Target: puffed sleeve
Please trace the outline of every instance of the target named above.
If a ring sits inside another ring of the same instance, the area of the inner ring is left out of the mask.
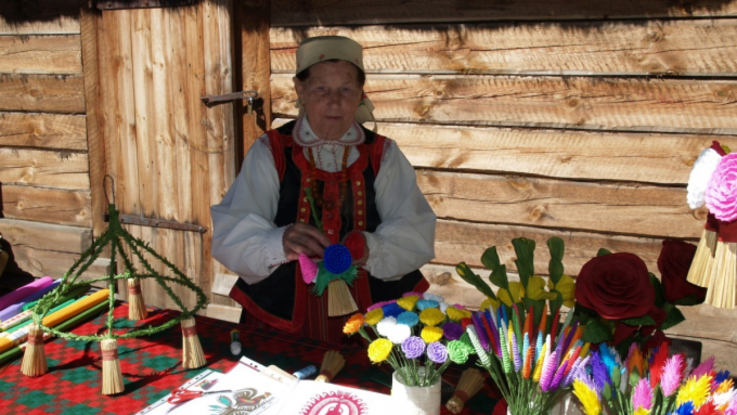
[[[252,145],[245,158],[240,172],[221,203],[211,206],[211,214],[213,223],[212,256],[232,271],[239,274],[247,283],[252,284],[264,279],[280,264],[286,262],[282,240],[285,227],[276,227],[274,220],[277,212],[279,195],[279,180],[267,139],[263,136]]]
[[[437,218],[418,186],[414,169],[393,140],[387,139],[387,143],[379,172],[374,183],[377,207],[382,222],[374,233],[364,232],[369,250],[369,257],[364,267],[368,271],[375,277],[384,280],[395,280],[423,265],[435,257],[434,244],[436,222]]]

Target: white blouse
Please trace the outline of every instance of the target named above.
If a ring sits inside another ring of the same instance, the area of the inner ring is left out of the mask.
[[[240,173],[220,204],[211,207],[213,226],[212,255],[224,265],[241,276],[249,285],[264,280],[281,264],[288,262],[284,253],[282,239],[285,227],[277,227],[274,222],[278,207],[280,183],[271,152],[268,137],[264,134],[248,151]],[[384,280],[395,280],[434,259],[434,243],[436,216],[417,185],[415,171],[394,141],[387,138],[379,172],[375,180],[376,203],[381,222],[375,232],[364,232],[370,256],[363,268],[375,277]],[[293,139],[304,148],[305,156],[311,151],[317,168],[330,172],[339,171],[344,151],[349,151],[348,166],[359,158],[359,151],[355,146],[365,141],[364,131],[355,122],[340,140],[332,142],[319,139],[312,131],[306,118],[302,117],[295,123]]]

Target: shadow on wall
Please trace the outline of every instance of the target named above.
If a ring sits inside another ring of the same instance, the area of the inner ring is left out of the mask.
[[[0,235],[0,296],[4,295],[16,289],[33,281],[34,277],[29,273],[20,269],[15,261],[10,243]],[[0,219],[4,218],[2,207],[3,206],[2,189],[2,184],[0,181]]]

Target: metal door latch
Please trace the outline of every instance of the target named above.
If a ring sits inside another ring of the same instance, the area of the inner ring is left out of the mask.
[[[220,95],[210,95],[201,97],[202,102],[208,107],[211,107],[219,103],[228,102],[241,99],[246,99],[248,102],[248,106],[247,110],[249,114],[252,112],[254,99],[258,98],[258,91],[248,90],[250,91],[244,91],[231,93]]]

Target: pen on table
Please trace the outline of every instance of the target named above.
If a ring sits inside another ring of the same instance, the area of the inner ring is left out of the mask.
[[[242,345],[240,341],[240,334],[238,330],[234,329],[230,332],[231,341],[230,348],[231,353],[236,356],[241,354],[242,350]]]

